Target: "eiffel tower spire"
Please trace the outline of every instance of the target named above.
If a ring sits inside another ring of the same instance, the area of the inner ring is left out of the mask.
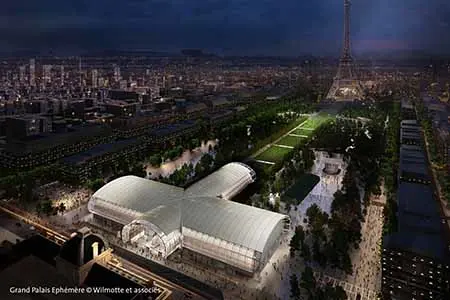
[[[350,31],[350,9],[351,5],[350,0],[344,0],[344,36],[343,47],[339,63],[338,70],[327,96],[327,99],[338,100],[361,100],[363,97],[363,90],[361,84],[357,79],[354,70],[354,62],[351,54]]]
[[[350,49],[351,51],[350,42],[350,7],[351,5],[350,0],[345,0],[344,3],[344,42],[343,55],[342,53],[343,58],[350,58],[351,54]]]

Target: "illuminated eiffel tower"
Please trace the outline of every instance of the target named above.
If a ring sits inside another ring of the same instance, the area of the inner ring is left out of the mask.
[[[357,78],[354,69],[354,62],[351,55],[350,38],[350,0],[344,0],[344,44],[342,54],[340,60],[337,74],[334,78],[333,83],[327,95],[326,99],[339,101],[352,100],[362,100],[364,97],[364,92],[361,83]]]

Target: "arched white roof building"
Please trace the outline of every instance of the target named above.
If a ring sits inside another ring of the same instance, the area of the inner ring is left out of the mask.
[[[196,197],[201,196],[208,196],[217,197],[225,199],[230,199],[243,190],[246,186],[254,181],[256,177],[255,171],[243,163],[234,162],[226,165],[199,181],[190,186],[185,193],[188,196],[192,196]]]
[[[165,184],[133,176],[125,176],[112,181],[94,193],[88,205],[88,210],[98,217],[122,225],[121,234],[124,242],[143,240],[145,245],[152,249],[156,249],[165,258],[178,248],[183,247],[223,262],[250,273],[255,272],[272,254],[284,229],[288,226],[288,217],[284,215],[227,200],[241,191],[255,179],[255,172],[246,165],[238,163],[230,163],[185,190]]]

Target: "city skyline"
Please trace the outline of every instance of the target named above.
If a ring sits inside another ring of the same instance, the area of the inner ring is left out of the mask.
[[[52,0],[27,3],[7,0],[4,4],[0,26],[3,41],[0,51],[4,54],[30,50],[61,55],[110,50],[139,50],[173,52],[186,48],[197,48],[223,55],[262,55],[293,56],[312,53],[319,55],[338,55],[342,48],[342,36],[343,12],[341,0],[325,0],[309,3],[285,1],[281,7],[276,1],[255,2],[230,0],[224,1],[183,2],[179,1],[128,1],[110,5],[103,1],[78,1],[73,5]],[[355,53],[424,51],[435,55],[450,51],[450,42],[440,40],[450,25],[445,17],[450,11],[450,3],[442,0],[429,1],[425,4],[421,1],[415,0],[404,3],[392,3],[386,0],[378,1],[359,0],[352,3],[352,47]]]

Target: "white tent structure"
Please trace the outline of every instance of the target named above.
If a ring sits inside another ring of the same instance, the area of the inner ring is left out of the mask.
[[[133,243],[162,257],[167,257],[177,249],[182,247],[224,263],[246,272],[253,273],[262,267],[272,255],[284,230],[289,229],[289,218],[285,215],[233,202],[228,200],[241,191],[249,184],[255,180],[255,172],[249,167],[240,163],[230,163],[185,190],[165,184],[133,176],[121,177],[107,184],[96,192],[89,201],[88,208],[93,215],[95,221],[119,231],[123,241],[127,243]]]

